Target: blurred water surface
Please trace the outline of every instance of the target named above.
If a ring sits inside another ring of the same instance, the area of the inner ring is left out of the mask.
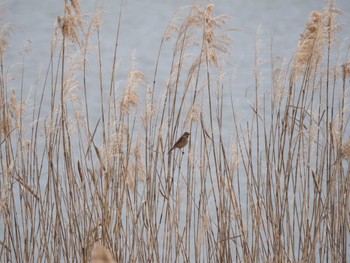
[[[230,26],[241,30],[232,32],[233,43],[229,61],[234,66],[238,68],[232,88],[237,108],[248,109],[246,101],[242,97],[254,86],[254,62],[256,37],[259,27],[262,41],[261,51],[266,70],[265,80],[269,78],[271,43],[273,43],[273,56],[281,56],[289,60],[296,49],[298,41],[311,12],[315,10],[321,11],[326,2],[317,0],[224,0],[214,2],[216,14],[225,14],[231,17]],[[49,62],[51,41],[58,15],[63,16],[64,1],[49,0],[45,1],[37,0],[26,1],[16,0],[3,2],[8,11],[6,19],[15,24],[15,28],[10,37],[10,47],[7,54],[7,65],[11,65],[20,72],[20,65],[25,44],[29,39],[31,44],[31,52],[25,56],[25,89],[29,95],[35,89],[42,84],[43,77]],[[172,17],[178,8],[192,3],[192,1],[160,0],[126,0],[123,5],[120,36],[118,50],[118,80],[122,86],[125,81],[133,51],[136,55],[138,69],[146,73],[150,81],[152,81],[158,50],[162,36]],[[94,14],[98,8],[104,10],[104,20],[100,35],[101,41],[103,70],[107,88],[110,78],[117,24],[120,10],[120,1],[102,0],[97,4],[92,1],[81,1],[81,13],[86,14]],[[158,81],[159,86],[164,86],[168,78],[171,59],[172,45],[164,46],[159,68]],[[350,1],[346,0],[339,0],[336,4],[344,13],[338,17],[339,21],[344,24],[341,41],[350,35],[349,26]],[[96,87],[99,86],[97,66],[95,71],[89,72],[89,83]],[[94,89],[90,88],[89,93],[92,99],[89,105],[93,110],[95,102]],[[97,62],[90,60],[90,67],[96,66]],[[203,5],[209,3],[204,1]]]

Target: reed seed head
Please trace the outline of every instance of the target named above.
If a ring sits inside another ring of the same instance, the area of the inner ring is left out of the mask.
[[[344,158],[349,158],[350,156],[350,139],[348,140],[344,143],[343,144],[341,150],[342,154]]]
[[[104,247],[100,244],[96,242],[92,250],[91,258],[91,262],[94,263],[113,263],[115,262],[112,255],[109,250]]]
[[[4,23],[6,24],[2,24],[0,30],[0,57],[4,57],[5,54],[7,50],[8,46],[8,38],[12,29],[13,29],[13,25],[10,23]],[[1,11],[0,14],[1,16]]]
[[[340,12],[333,5],[330,1],[330,5],[321,12],[313,11],[310,15],[310,21],[306,24],[305,28],[305,32],[301,36],[300,43],[297,51],[295,57],[295,74],[300,73],[304,73],[308,68],[312,71],[319,65],[325,53],[324,48],[325,50],[326,45],[332,45],[336,40],[335,35],[340,28],[339,24],[335,21],[335,15]]]
[[[133,107],[137,107],[139,104],[139,96],[135,89],[139,86],[145,85],[146,77],[142,72],[132,68],[128,76],[127,85],[125,89],[124,95],[121,102],[121,110],[128,115]]]
[[[80,41],[78,31],[79,33],[78,28],[83,28],[83,23],[81,15],[80,16],[80,10],[77,5],[77,1],[71,1],[71,3],[73,2],[75,6],[76,7],[72,6],[75,11],[74,13],[67,2],[65,5],[65,9],[66,13],[65,17],[58,17],[57,22],[58,20],[58,26],[60,27],[62,34],[74,43],[80,44]],[[79,13],[77,13],[77,9],[78,11]]]

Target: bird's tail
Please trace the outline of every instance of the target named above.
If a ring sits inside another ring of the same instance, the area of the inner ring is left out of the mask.
[[[173,147],[169,150],[168,154],[172,151],[175,147]]]

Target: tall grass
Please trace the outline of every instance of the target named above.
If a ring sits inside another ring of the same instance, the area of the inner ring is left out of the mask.
[[[1,168],[0,187],[0,257],[2,262],[113,262],[272,262],[345,262],[349,255],[349,232],[350,142],[347,131],[349,112],[347,108],[350,68],[347,55],[344,62],[338,59],[336,36],[339,27],[335,19],[338,11],[331,0],[322,12],[313,12],[292,60],[288,63],[272,58],[271,89],[266,90],[261,84],[258,39],[254,72],[256,97],[251,107],[251,119],[244,120],[235,106],[230,88],[224,81],[231,44],[229,18],[225,16],[214,16],[214,5],[203,7],[196,3],[179,11],[169,25],[160,44],[153,79],[148,80],[133,60],[124,87],[118,87],[117,67],[120,19],[117,26],[111,79],[105,80],[100,43],[101,13],[91,18],[82,15],[77,1],[66,2],[64,16],[59,18],[52,42],[51,56],[41,92],[28,101],[22,96],[26,88],[23,80],[19,89],[10,89],[10,72],[5,59],[9,31],[3,23],[1,32],[0,145]],[[158,70],[166,40],[173,44],[172,61],[166,87],[158,86]],[[88,56],[97,58],[99,82],[97,103],[99,114],[89,107],[89,97],[96,93],[89,81]],[[179,151],[167,152],[184,130],[191,132],[191,139],[183,154]],[[91,50],[91,42],[96,43],[97,49]]]

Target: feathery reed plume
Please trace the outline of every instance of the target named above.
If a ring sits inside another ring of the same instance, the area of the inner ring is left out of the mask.
[[[350,62],[346,62],[348,63],[344,63],[342,66],[343,70],[343,73],[345,77],[349,77],[350,75]]]
[[[61,28],[62,34],[74,43],[80,44],[79,32],[78,28],[83,29],[83,23],[82,18],[80,12],[79,6],[77,1],[71,1],[72,5],[74,3],[73,9],[74,7],[75,12],[73,12],[67,2],[65,3],[65,7],[66,15],[63,17],[58,17],[57,19],[59,27]]]
[[[138,94],[133,88],[129,87],[129,89],[125,89],[124,95],[122,100],[121,103],[121,108],[124,113],[129,114],[132,107],[136,107],[139,106],[139,98]],[[134,74],[133,76],[135,76]]]
[[[149,124],[156,111],[155,106],[153,100],[153,93],[151,88],[147,88],[146,103],[146,108],[144,116],[142,118],[142,122],[144,129],[146,129],[148,124]]]
[[[91,262],[94,263],[113,263],[115,262],[112,255],[109,250],[104,247],[100,244],[99,243],[95,243],[95,244],[93,247],[91,254]]]
[[[80,0],[70,0],[71,5],[73,8],[76,14],[80,16],[81,15],[80,6]]]
[[[26,107],[26,103],[23,101],[17,101],[16,92],[15,88],[14,90],[13,88],[11,95],[9,106],[8,108],[12,118],[15,123],[17,129],[19,130],[24,128],[23,125],[21,125],[19,120],[21,119],[20,117],[25,113]]]
[[[194,123],[200,123],[200,114],[201,110],[199,105],[198,104],[194,104],[190,109],[188,114],[189,122]]]
[[[132,65],[128,75],[127,84],[124,91],[124,95],[121,102],[121,109],[123,113],[129,114],[132,108],[133,107],[137,107],[139,104],[139,98],[138,94],[135,89],[140,86],[144,86],[145,85],[146,77],[144,73],[140,71],[135,69],[134,65],[135,61],[135,57],[132,60]]]
[[[301,37],[299,47],[296,53],[295,61],[295,65],[297,72],[304,72],[308,65],[313,66],[322,58],[324,45],[326,44],[325,40],[326,36],[324,30],[324,20],[323,13],[317,12],[315,11],[311,13],[310,18],[311,21],[306,25],[305,31]],[[311,62],[311,58],[313,59]]]
[[[344,158],[349,159],[350,159],[350,139],[345,142],[343,144],[341,148],[341,152]]]
[[[144,182],[146,178],[146,174],[144,165],[144,161],[142,151],[142,147],[144,144],[143,140],[139,137],[136,141],[136,142],[133,148],[134,157],[135,161],[134,165],[134,170],[137,176],[137,179],[142,181],[143,182]]]
[[[202,21],[204,21],[204,33],[203,37],[205,41],[208,46],[208,56],[209,60],[214,66],[218,67],[219,65],[218,60],[224,60],[224,57],[218,54],[224,54],[224,55],[228,53],[231,45],[231,39],[227,33],[227,30],[222,27],[229,21],[229,17],[224,15],[214,16],[214,5],[209,3],[204,10],[199,10],[198,17]]]
[[[273,65],[278,64],[276,67],[274,66],[272,74],[273,94],[273,101],[274,105],[278,105],[281,101],[285,94],[285,90],[287,75],[288,73],[287,66],[284,59],[282,62],[280,57],[275,57],[273,63],[274,61]]]
[[[335,41],[335,34],[340,30],[340,26],[335,20],[335,15],[341,11],[333,7],[332,1],[330,1],[329,6],[321,12],[313,11],[310,15],[310,21],[306,25],[304,33],[301,36],[299,46],[295,55],[295,64],[294,66],[295,74],[304,73],[307,69],[312,71],[319,64],[323,57],[326,45],[332,45]]]
[[[1,23],[0,34],[0,58],[3,58],[7,50],[8,46],[8,38],[12,29],[13,29],[13,24],[9,23]],[[1,15],[2,15],[1,11],[0,14]]]

